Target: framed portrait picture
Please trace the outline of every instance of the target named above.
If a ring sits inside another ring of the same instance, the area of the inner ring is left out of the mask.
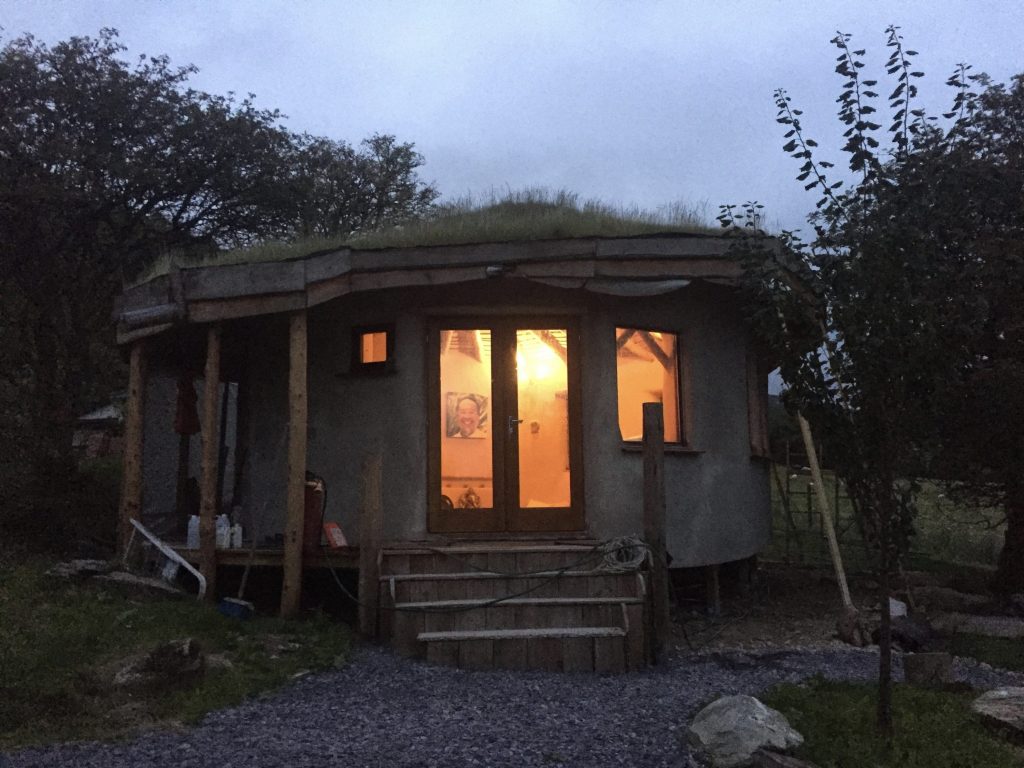
[[[484,439],[489,433],[488,411],[488,397],[479,394],[460,392],[446,392],[446,434],[449,438],[464,439]]]

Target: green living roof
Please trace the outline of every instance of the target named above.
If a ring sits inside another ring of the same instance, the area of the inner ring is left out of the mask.
[[[435,246],[593,237],[624,237],[664,234],[720,234],[720,228],[709,226],[701,208],[681,203],[663,206],[653,211],[632,207],[613,206],[596,201],[582,201],[573,193],[532,189],[479,201],[467,198],[437,206],[431,216],[385,229],[336,238],[315,237],[263,244],[247,248],[218,252],[201,258],[179,259],[169,256],[156,263],[136,282],[143,282],[169,272],[173,262],[181,266],[211,266],[291,260],[342,248],[368,250],[422,246]]]

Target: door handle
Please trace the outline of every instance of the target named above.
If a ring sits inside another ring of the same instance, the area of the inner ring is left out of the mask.
[[[516,418],[512,416],[508,416],[508,430],[510,436],[515,434],[516,425],[523,423],[523,419]]]

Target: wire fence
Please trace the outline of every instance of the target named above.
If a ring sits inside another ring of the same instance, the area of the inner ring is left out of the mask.
[[[969,508],[954,503],[945,497],[939,484],[924,480],[918,500],[918,510],[910,552],[904,560],[905,568],[928,568],[945,565],[968,564],[990,567],[995,565],[1003,542],[1004,527],[998,510]],[[763,555],[769,559],[795,564],[824,565],[831,562],[816,491],[802,446],[790,444],[772,467],[772,542]],[[857,521],[852,502],[842,482],[830,470],[822,470],[825,493],[834,514],[837,538],[846,568],[851,571],[872,570],[876,561],[875,552],[866,540]]]

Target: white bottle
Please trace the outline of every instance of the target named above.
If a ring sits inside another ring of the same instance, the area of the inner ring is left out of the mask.
[[[242,528],[241,524],[236,524],[230,527],[230,544],[231,548],[242,548]]]
[[[188,524],[186,545],[188,549],[199,549],[199,517],[196,515],[191,515],[189,519]]]
[[[222,549],[230,548],[230,526],[227,515],[217,515],[216,522],[216,547]]]

